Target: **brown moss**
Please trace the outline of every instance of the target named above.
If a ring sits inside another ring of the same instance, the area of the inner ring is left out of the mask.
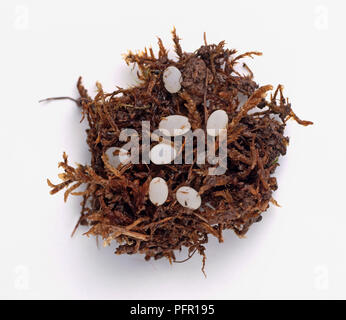
[[[168,58],[167,51],[159,38],[159,53],[157,58],[151,49],[137,54],[130,52],[124,57],[127,64],[137,64],[139,71],[138,76],[141,82],[138,86],[109,93],[103,91],[101,84],[97,83],[97,95],[91,99],[79,78],[77,85],[80,96],[76,102],[81,107],[82,118],[88,120],[87,139],[91,155],[91,165],[70,166],[65,153],[59,165],[65,172],[58,176],[63,180],[58,186],[47,180],[53,194],[65,188],[65,202],[69,195],[78,195],[83,197],[81,214],[78,224],[90,225],[86,235],[101,236],[105,244],[110,244],[113,239],[120,243],[116,250],[117,254],[143,253],[146,259],[167,257],[170,262],[176,262],[175,251],[188,247],[188,258],[198,251],[203,257],[203,267],[205,259],[205,247],[209,234],[223,242],[222,230],[231,229],[240,236],[244,235],[253,223],[261,220],[261,214],[268,209],[270,203],[277,204],[271,193],[277,189],[277,181],[273,175],[278,165],[278,158],[286,153],[288,138],[283,135],[286,123],[291,117],[304,126],[312,123],[300,120],[291,109],[291,104],[284,98],[280,84],[270,98],[266,99],[266,93],[272,89],[270,85],[259,87],[249,69],[249,76],[238,75],[233,69],[235,61],[261,53],[255,52],[241,54],[232,59],[237,50],[224,49],[224,41],[216,45],[206,43],[193,53],[183,52],[174,28],[173,35],[177,62]],[[104,152],[111,146],[121,147],[123,143],[118,140],[122,128],[132,128],[141,133],[141,120],[149,120],[152,128],[157,128],[162,117],[174,114],[181,114],[188,117],[193,128],[205,128],[206,119],[213,111],[220,109],[225,110],[229,117],[227,144],[228,148],[227,171],[223,176],[211,176],[207,174],[209,165],[184,164],[180,165],[128,164],[116,169],[109,164]],[[193,211],[181,206],[175,199],[175,191],[184,184],[199,190],[203,200],[203,211]],[[157,207],[148,200],[148,187],[151,179],[158,176],[164,178],[169,184],[169,197],[164,205]],[[169,94],[163,86],[162,73],[171,64],[182,71],[183,79],[181,93]],[[239,93],[248,97],[247,102],[239,109]],[[79,186],[86,186],[84,191],[76,192]],[[257,106],[259,112],[247,113]]]

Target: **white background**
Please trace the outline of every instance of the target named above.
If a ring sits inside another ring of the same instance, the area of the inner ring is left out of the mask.
[[[345,1],[147,1],[2,1],[0,5],[0,93],[1,114],[0,131],[1,144],[0,177],[0,298],[33,299],[74,298],[89,299],[177,299],[310,298],[315,299],[346,298],[345,213],[345,50]],[[226,40],[227,46],[241,51],[254,50],[262,51],[264,55],[248,62],[260,84],[283,84],[296,112],[301,118],[314,121],[314,126],[305,128],[291,121],[286,130],[291,139],[287,156],[281,159],[277,175],[280,189],[273,195],[283,208],[272,207],[263,216],[262,222],[252,226],[245,239],[239,239],[231,232],[225,232],[225,243],[219,244],[212,237],[207,247],[206,279],[202,274],[200,257],[196,255],[188,263],[171,265],[165,260],[145,262],[142,256],[115,256],[113,247],[97,249],[94,239],[82,236],[83,228],[71,239],[70,234],[79,216],[79,198],[72,198],[64,205],[63,194],[49,196],[46,177],[57,183],[57,164],[65,150],[71,162],[87,163],[89,159],[85,138],[85,124],[79,124],[80,112],[71,101],[37,104],[40,98],[65,95],[76,96],[75,84],[81,74],[91,93],[95,92],[95,81],[102,82],[106,91],[113,91],[116,85],[127,86],[134,78],[120,56],[129,49],[141,49],[150,44],[156,50],[156,36],[161,36],[167,46],[171,46],[170,31],[174,24],[182,40],[183,49],[192,51],[201,46],[205,30],[210,43]]]

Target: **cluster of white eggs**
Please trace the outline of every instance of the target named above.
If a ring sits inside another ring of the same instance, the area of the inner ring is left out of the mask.
[[[187,117],[180,115],[172,115],[162,119],[159,124],[159,129],[164,136],[171,137],[180,136],[191,130],[191,125]],[[155,164],[159,165],[171,163],[177,156],[177,151],[168,141],[162,141],[155,145],[150,151],[150,160]],[[150,183],[149,188],[149,199],[154,205],[159,206],[165,203],[168,197],[168,188],[167,183],[162,177],[154,177]],[[201,205],[201,197],[197,191],[189,186],[181,186],[176,192],[176,200],[184,207],[194,210],[198,209]],[[207,121],[207,134],[211,136],[217,136],[221,129],[226,129],[228,122],[228,114],[223,110],[217,110],[210,115]],[[180,70],[173,66],[169,66],[163,73],[163,80],[166,90],[171,93],[177,93],[181,88],[182,76]],[[126,164],[130,162],[130,156],[127,150],[121,148],[111,147],[106,151],[110,164],[116,168],[121,164]]]

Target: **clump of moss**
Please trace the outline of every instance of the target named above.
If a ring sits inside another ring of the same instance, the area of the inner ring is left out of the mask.
[[[271,194],[278,188],[274,174],[280,155],[285,155],[289,139],[283,135],[286,123],[291,117],[303,126],[313,123],[300,120],[292,110],[291,105],[284,96],[280,84],[268,100],[265,95],[272,89],[271,85],[259,86],[254,80],[251,71],[244,62],[241,66],[247,70],[246,75],[240,74],[235,67],[241,59],[262,54],[258,52],[248,52],[238,55],[235,49],[226,49],[224,41],[217,44],[204,44],[193,53],[183,52],[174,28],[172,33],[177,59],[170,59],[160,38],[158,42],[159,50],[157,57],[151,49],[136,54],[129,52],[125,57],[126,64],[137,64],[140,83],[136,86],[125,89],[120,88],[110,93],[104,92],[101,84],[97,82],[97,95],[91,98],[79,79],[77,85],[80,97],[74,100],[81,109],[82,119],[88,120],[87,139],[91,157],[91,165],[69,166],[65,152],[59,166],[65,171],[59,175],[63,182],[56,185],[47,180],[53,194],[65,188],[65,202],[70,194],[83,197],[81,215],[77,225],[89,225],[89,230],[84,234],[102,237],[106,246],[114,240],[119,244],[116,250],[117,254],[144,254],[146,260],[166,257],[171,262],[176,262],[175,251],[188,247],[188,258],[198,251],[203,257],[203,268],[205,261],[205,245],[210,234],[223,242],[222,230],[231,229],[239,236],[243,236],[254,222],[258,222],[271,203],[276,204]],[[215,110],[224,110],[230,119],[227,129],[227,172],[219,176],[208,175],[209,164],[199,165],[195,163],[177,165],[135,164],[129,163],[116,168],[111,165],[105,153],[109,147],[121,147],[123,143],[118,139],[123,128],[132,128],[141,133],[141,121],[150,121],[151,128],[157,128],[162,118],[175,114],[187,116],[193,128],[205,128],[208,116]],[[182,186],[192,186],[202,198],[202,204],[199,210],[191,210],[180,205],[175,199],[175,191]],[[167,202],[157,207],[148,200],[149,182],[155,177],[160,177],[167,181],[169,192]],[[181,90],[172,94],[165,89],[162,77],[164,71],[169,65],[179,69],[182,75]],[[85,186],[84,191],[76,191],[81,186]],[[241,97],[247,100],[241,104]]]

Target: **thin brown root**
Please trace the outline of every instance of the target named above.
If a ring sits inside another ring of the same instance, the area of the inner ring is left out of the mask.
[[[70,100],[74,102],[78,105],[80,105],[80,100],[77,100],[73,98],[69,97],[65,96],[67,97],[52,97],[44,99],[37,101],[40,103],[44,102],[48,102],[56,100]]]

